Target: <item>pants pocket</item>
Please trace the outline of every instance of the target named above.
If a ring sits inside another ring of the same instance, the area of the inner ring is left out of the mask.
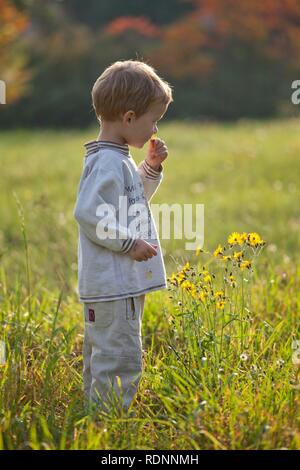
[[[92,326],[96,328],[105,328],[109,327],[112,323],[114,319],[114,301],[104,301],[106,302],[84,303],[84,312],[85,322]]]

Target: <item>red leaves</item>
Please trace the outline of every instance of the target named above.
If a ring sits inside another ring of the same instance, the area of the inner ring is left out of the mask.
[[[135,32],[142,36],[150,38],[156,37],[160,35],[160,29],[150,21],[147,17],[141,16],[137,17],[131,16],[123,16],[117,18],[108,24],[105,29],[110,35],[118,36],[123,34],[130,30]]]
[[[289,65],[299,65],[300,59],[300,0],[239,0],[191,0],[196,9],[176,22],[164,28],[161,37],[161,46],[151,54],[151,59],[156,66],[168,71],[171,76],[178,78],[188,77],[197,79],[209,76],[214,69],[216,56],[236,44],[241,48],[254,45],[268,59],[274,59]]]

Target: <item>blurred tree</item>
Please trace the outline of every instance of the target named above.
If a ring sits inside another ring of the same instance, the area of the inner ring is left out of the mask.
[[[267,116],[275,113],[281,100],[289,100],[290,92],[290,84],[299,69],[300,61],[300,0],[254,0],[250,2],[246,0],[189,0],[195,7],[195,11],[165,27],[161,39],[161,46],[151,54],[150,60],[176,82],[179,93],[177,97],[177,104],[180,110],[186,105],[189,112],[198,107],[198,117],[202,114],[222,118],[234,118],[242,116]],[[185,87],[189,88],[189,101],[185,100]]]
[[[91,88],[96,79],[108,65],[117,60],[135,58],[143,61],[146,49],[156,46],[160,32],[160,28],[145,17],[136,18],[128,17],[115,19],[99,31],[93,31],[85,25],[76,23],[66,15],[62,5],[40,0],[24,0],[23,4],[31,19],[31,26],[26,36],[27,48],[30,52],[30,63],[33,75],[29,92],[17,103],[12,107],[7,107],[0,117],[0,122],[8,126],[26,126],[79,127],[96,121],[91,103]]]
[[[107,1],[89,0],[88,3],[81,0],[61,0],[65,7],[67,12],[72,16],[74,20],[85,23],[96,29],[100,28],[116,18],[124,16],[145,16],[150,19],[153,23],[159,25],[172,23],[176,19],[180,17],[193,9],[193,5],[190,4],[189,0],[135,0],[111,0]]]
[[[17,100],[24,92],[25,88],[30,76],[29,70],[26,70],[26,56],[18,41],[21,35],[28,26],[28,21],[25,15],[16,9],[13,3],[8,0],[0,0],[0,79],[5,81],[6,85],[6,102],[9,104]]]
[[[77,126],[91,121],[92,117],[87,106],[89,99],[89,91],[85,83],[85,78],[90,72],[89,68],[90,50],[93,43],[89,28],[74,24],[66,17],[63,8],[59,3],[48,0],[18,0],[18,6],[30,19],[30,25],[23,37],[23,44],[29,55],[29,64],[32,75],[30,84],[22,98],[12,105],[3,107],[0,117],[0,124],[7,127],[26,126]],[[87,117],[83,115],[82,110],[83,102]]]
[[[143,60],[152,65],[175,87],[175,101],[168,113],[168,117],[235,119],[242,116],[253,117],[271,116],[280,111],[283,103],[288,106],[287,113],[295,112],[295,106],[290,105],[291,82],[300,75],[300,0],[266,0],[262,3],[258,0],[176,0],[163,2],[138,0],[119,0],[82,2],[76,0],[0,0],[0,5],[10,5],[8,12],[16,11],[13,19],[29,17],[30,21],[21,27],[22,41],[30,60],[31,81],[21,99],[1,108],[0,124],[7,127],[22,126],[83,126],[95,121],[90,94],[91,88],[98,75],[115,60],[130,59]],[[23,74],[14,81],[18,90],[22,89]],[[15,57],[10,53],[6,60]],[[17,54],[20,61],[23,55]]]

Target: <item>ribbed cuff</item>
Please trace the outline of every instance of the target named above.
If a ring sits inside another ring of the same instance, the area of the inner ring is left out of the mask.
[[[135,245],[136,239],[131,238],[127,238],[123,243],[123,245],[121,251],[122,253],[126,253]]]
[[[163,167],[161,163],[160,166],[158,170],[154,170],[148,163],[146,160],[143,160],[143,161],[140,166],[146,175],[148,177],[151,179],[159,179],[160,176],[163,170]]]

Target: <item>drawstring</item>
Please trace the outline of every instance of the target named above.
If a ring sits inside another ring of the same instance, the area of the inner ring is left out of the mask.
[[[133,297],[131,298],[132,308],[133,314],[132,319],[136,319],[136,315],[135,308],[134,298]]]
[[[136,318],[136,311],[135,307],[134,298],[132,297],[130,298],[131,304],[132,320],[135,320]],[[126,298],[126,319],[128,320],[130,319],[128,309],[128,303]]]

